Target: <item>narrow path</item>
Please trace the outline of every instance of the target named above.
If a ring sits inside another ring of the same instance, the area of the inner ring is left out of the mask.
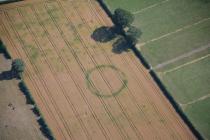
[[[167,2],[171,0],[164,0],[160,2],[149,6],[140,10],[139,10],[131,13],[135,14],[138,14],[152,8]]]
[[[161,39],[176,33],[183,31],[183,30],[188,29],[192,27],[202,23],[209,20],[210,18],[210,17],[206,18],[205,18],[192,24],[187,25],[174,31],[163,35],[156,38],[154,38],[150,40],[143,42],[139,44],[140,46],[141,47],[147,44]]]
[[[206,99],[210,97],[210,94],[208,94],[206,95],[201,97],[197,99],[184,104],[181,104],[180,102],[180,106],[182,106],[186,107],[188,105],[194,104],[195,103]]]
[[[164,67],[170,64],[178,61],[191,56],[195,54],[203,51],[209,48],[210,48],[210,43],[202,47],[198,48],[195,49],[191,51],[176,57],[172,59],[159,64],[154,67],[154,69],[159,69]]]

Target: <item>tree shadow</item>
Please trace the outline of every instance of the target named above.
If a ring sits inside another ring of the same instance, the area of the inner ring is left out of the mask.
[[[112,46],[114,46],[112,48],[112,52],[118,54],[120,54],[124,52],[129,52],[130,50],[130,44],[126,41],[124,37],[121,37],[115,41]]]
[[[116,37],[116,34],[115,27],[101,26],[103,27],[100,27],[96,29],[94,29],[96,30],[92,33],[91,38],[98,42],[106,43],[106,42],[110,41]]]
[[[15,75],[11,70],[9,71],[5,71],[1,73],[0,74],[0,81],[5,80],[10,80],[17,77]]]

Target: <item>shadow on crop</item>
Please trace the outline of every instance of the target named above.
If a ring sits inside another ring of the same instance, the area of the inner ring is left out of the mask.
[[[113,27],[104,26],[100,27],[96,29],[95,30],[92,34],[91,37],[92,39],[98,42],[104,43],[108,42],[112,40],[116,37],[115,28]]]
[[[112,52],[118,54],[120,54],[124,52],[129,52],[130,50],[130,46],[128,42],[122,37],[121,37],[115,41],[112,45]]]
[[[104,43],[106,43],[112,40],[116,39],[117,40],[112,44],[113,49],[112,47],[112,52],[117,54],[121,54],[123,52],[128,52],[130,47],[129,43],[127,43],[126,39],[120,35],[120,31],[117,27],[113,26],[110,27],[106,26],[102,26],[98,28],[92,33],[91,38],[97,42]],[[119,38],[117,39],[115,38]]]

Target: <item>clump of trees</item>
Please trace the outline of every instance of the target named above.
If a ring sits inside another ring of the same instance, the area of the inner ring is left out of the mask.
[[[126,44],[126,47],[131,46],[135,46],[138,42],[142,34],[141,30],[138,28],[132,25],[132,24],[134,21],[134,15],[130,12],[126,10],[119,8],[118,8],[113,12],[115,13],[111,16],[113,23],[114,21],[114,26],[112,27],[103,26],[99,28],[96,29],[91,36],[95,41],[98,41],[104,43],[109,41],[117,37],[118,37],[117,41],[113,44],[115,48],[113,49],[116,51],[118,51],[121,47],[122,48],[127,51],[127,49],[126,49],[124,44]],[[122,46],[123,44],[124,46]],[[119,52],[121,52],[120,50]],[[118,48],[119,46],[119,49]]]
[[[22,79],[22,76],[25,69],[25,65],[23,61],[20,59],[14,59],[12,62],[12,66],[11,70],[14,75],[17,76],[18,79]]]
[[[138,28],[132,25],[132,24],[134,20],[134,15],[130,12],[126,10],[119,8],[114,11],[113,20],[115,24],[116,28],[116,32],[117,32],[125,37],[129,44],[134,45],[138,43],[140,36],[141,38],[142,32],[139,28]]]
[[[134,18],[133,14],[126,10],[119,8],[115,10],[114,13],[113,18],[115,25],[123,29],[123,28],[127,27],[133,23],[134,19]]]

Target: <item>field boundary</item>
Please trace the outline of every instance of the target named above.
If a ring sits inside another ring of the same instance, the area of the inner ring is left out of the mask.
[[[204,46],[199,48],[194,49],[191,51],[183,54],[174,58],[159,64],[158,64],[154,67],[152,67],[156,70],[164,67],[168,65],[183,59],[187,57],[189,57],[195,54],[203,51],[209,48],[210,48],[210,44],[208,44]]]
[[[169,92],[165,86],[161,81],[157,75],[154,70],[153,71],[150,65],[147,61],[143,56],[136,46],[131,46],[131,48],[134,53],[140,61],[145,67],[145,68],[149,69],[149,73],[155,82],[163,93],[164,95],[168,100],[180,117],[185,123],[191,131],[195,136],[197,139],[202,140],[204,139],[197,129],[196,129],[188,118],[183,111],[179,105],[173,97]],[[103,0],[97,0],[97,1],[102,8],[111,19],[114,24],[113,20],[112,13],[108,8],[106,4],[105,4]],[[124,34],[125,38],[127,37]],[[209,17],[208,19],[210,19]]]

